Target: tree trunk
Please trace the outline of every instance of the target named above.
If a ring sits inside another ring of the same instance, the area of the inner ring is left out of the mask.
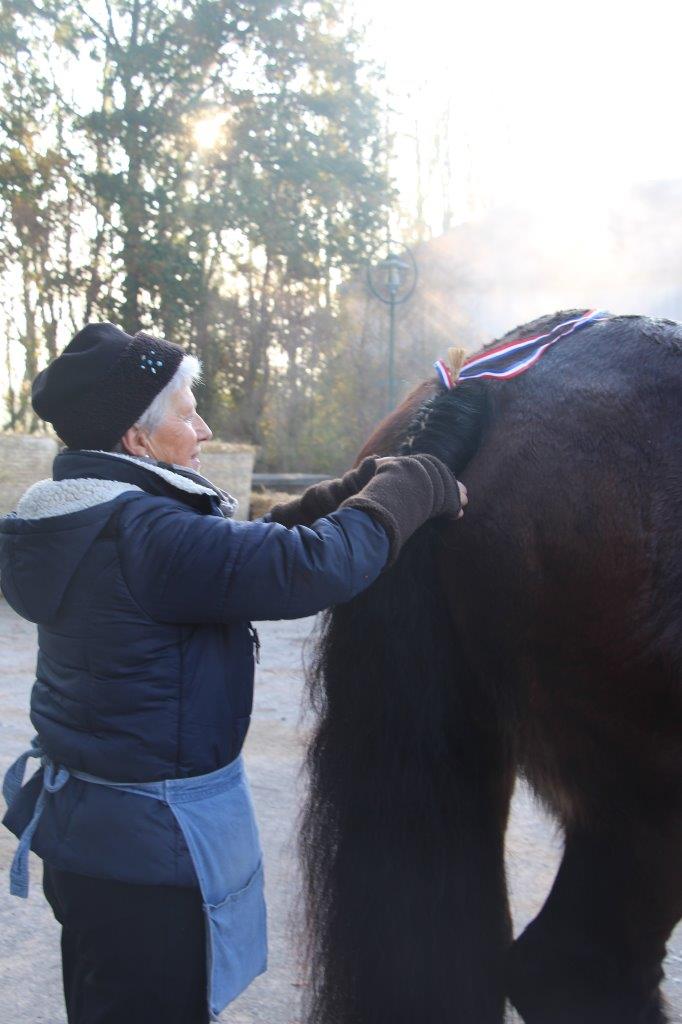
[[[239,409],[240,432],[243,439],[255,444],[262,444],[262,419],[270,373],[268,358],[268,351],[271,339],[272,319],[270,285],[273,269],[272,259],[268,253],[261,282],[260,295],[256,297],[252,281],[253,269],[249,277],[249,343],[242,400]]]
[[[139,93],[133,81],[137,68],[138,35],[140,18],[140,0],[135,0],[132,10],[131,34],[123,71],[123,81],[125,94],[124,109],[125,128],[122,141],[128,160],[128,168],[125,197],[121,207],[123,225],[124,301],[122,308],[123,328],[134,335],[141,328],[139,295],[141,287],[142,267],[142,232],[145,209],[142,180],[142,145],[138,123]]]
[[[19,404],[19,414],[27,429],[31,432],[37,427],[37,418],[30,403],[31,385],[38,371],[38,341],[36,327],[36,313],[31,294],[31,273],[28,260],[24,259],[22,263],[22,291],[25,325],[25,332],[20,339],[25,351],[25,364]]]

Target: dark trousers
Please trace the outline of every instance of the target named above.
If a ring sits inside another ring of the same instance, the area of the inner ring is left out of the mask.
[[[44,893],[62,927],[62,958],[64,991],[69,1024],[207,1024],[205,931],[199,890],[166,886],[145,886],[102,880],[56,870],[44,865]]]

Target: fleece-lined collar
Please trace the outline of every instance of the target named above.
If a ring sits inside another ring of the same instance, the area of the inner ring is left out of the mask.
[[[59,481],[43,480],[31,486],[19,501],[16,510],[17,517],[26,520],[38,520],[80,512],[112,500],[125,492],[143,490],[135,485],[114,481],[83,478]]]
[[[127,491],[142,491],[159,496],[172,497],[201,511],[231,517],[237,508],[236,500],[202,476],[188,469],[120,453],[66,450],[56,457],[53,468],[54,479],[41,481],[31,487],[20,500],[16,512],[20,519],[39,519],[81,511],[112,500]]]
[[[236,500],[204,477],[185,467],[164,463],[150,458],[133,456],[121,453],[66,449],[56,457],[53,467],[54,480],[83,477],[132,483],[146,492],[154,495],[172,497],[204,512],[209,511],[228,517],[233,516],[237,506]]]
[[[94,450],[84,450],[72,453],[77,455],[91,455],[119,460],[123,460],[137,468],[141,467],[145,470],[155,474],[174,487],[192,494],[203,494],[211,496],[223,496],[227,493],[222,491],[205,478],[187,468],[161,462],[148,457],[139,457],[117,452],[105,452]],[[65,456],[71,453],[66,451],[61,454]]]

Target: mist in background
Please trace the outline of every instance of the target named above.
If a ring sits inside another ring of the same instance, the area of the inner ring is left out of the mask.
[[[431,362],[453,344],[472,350],[541,315],[568,308],[596,308],[682,319],[682,141],[676,129],[680,91],[678,78],[680,10],[673,2],[627,6],[607,0],[558,5],[522,0],[512,6],[495,0],[444,6],[433,0],[424,0],[407,15],[385,0],[369,3],[366,49],[385,68],[385,131],[399,196],[385,230],[396,246],[409,243],[418,264],[419,282],[411,302],[397,308],[397,365],[401,395],[430,372]],[[347,309],[358,351],[356,358],[386,369],[387,311],[367,298],[360,276],[349,290]]]

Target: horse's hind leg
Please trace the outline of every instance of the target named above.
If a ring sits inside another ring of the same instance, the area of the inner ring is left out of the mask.
[[[682,911],[682,822],[631,827],[575,828],[568,832],[564,856],[553,887],[543,909],[514,944],[509,955],[508,994],[527,1024],[662,1024],[666,1019],[659,989],[666,942]]]

